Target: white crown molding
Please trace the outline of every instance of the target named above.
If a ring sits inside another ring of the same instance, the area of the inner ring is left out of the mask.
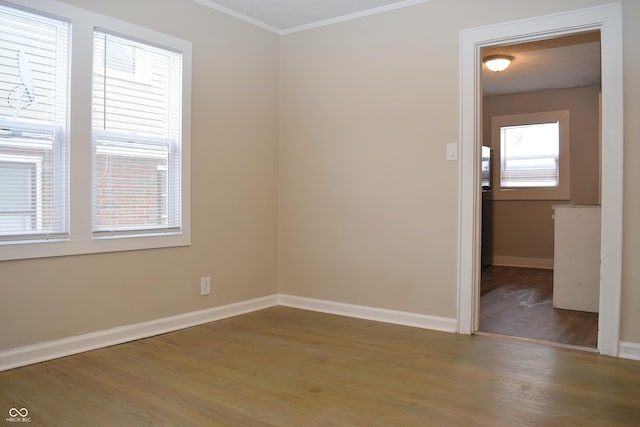
[[[213,9],[224,14],[228,15],[248,23],[255,26],[271,32],[278,35],[281,35],[281,30],[268,24],[256,19],[226,7],[218,4],[210,0],[192,0],[194,2]]]
[[[415,313],[378,308],[303,297],[283,294],[279,294],[279,304],[283,306],[351,317],[389,323],[440,331],[449,332],[455,332],[457,323],[455,318],[449,318],[419,314]]]
[[[393,4],[365,10],[337,17],[302,25],[280,30],[280,35],[285,35],[325,26],[332,25],[337,23],[349,21],[369,16],[387,12],[399,9],[424,3],[430,2],[432,0],[405,0]]]
[[[280,29],[259,20],[218,4],[211,0],[191,0],[197,3],[238,19],[281,36],[311,29],[357,19],[364,17],[387,12],[399,9],[424,3],[430,2],[432,0],[406,0],[387,5],[361,11],[341,16],[292,27],[284,29]]]

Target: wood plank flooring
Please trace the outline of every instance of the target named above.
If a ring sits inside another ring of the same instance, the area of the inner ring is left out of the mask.
[[[571,310],[554,309],[552,304],[553,294],[553,270],[492,266],[482,270],[481,279],[480,320],[480,331],[516,337],[520,337],[552,342],[593,348],[597,348],[598,314]]]
[[[32,426],[431,426],[638,426],[640,419],[640,362],[605,357],[592,353],[482,336],[458,335],[281,307],[273,308],[188,329],[0,373],[0,410],[6,414],[11,407],[28,408]]]

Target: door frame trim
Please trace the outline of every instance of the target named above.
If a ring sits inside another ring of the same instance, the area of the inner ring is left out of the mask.
[[[481,101],[481,49],[488,46],[537,40],[586,31],[599,30],[601,34],[602,100],[602,184],[601,255],[598,349],[601,354],[619,356],[619,346],[622,256],[623,165],[623,97],[622,6],[619,2],[606,5],[480,27],[461,30],[460,43],[460,152],[459,169],[458,282],[458,301],[457,332],[471,335],[478,330],[479,316],[481,201],[479,176],[482,106]]]

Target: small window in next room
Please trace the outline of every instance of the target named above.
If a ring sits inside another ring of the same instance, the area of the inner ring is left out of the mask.
[[[569,110],[501,116],[492,117],[492,145],[496,158],[493,176],[494,200],[568,200],[570,195],[569,133]]]

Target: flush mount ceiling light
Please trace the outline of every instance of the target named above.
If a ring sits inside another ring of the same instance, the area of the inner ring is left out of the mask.
[[[491,55],[483,58],[483,62],[489,70],[496,72],[500,72],[506,69],[515,58],[513,56],[505,55]]]

